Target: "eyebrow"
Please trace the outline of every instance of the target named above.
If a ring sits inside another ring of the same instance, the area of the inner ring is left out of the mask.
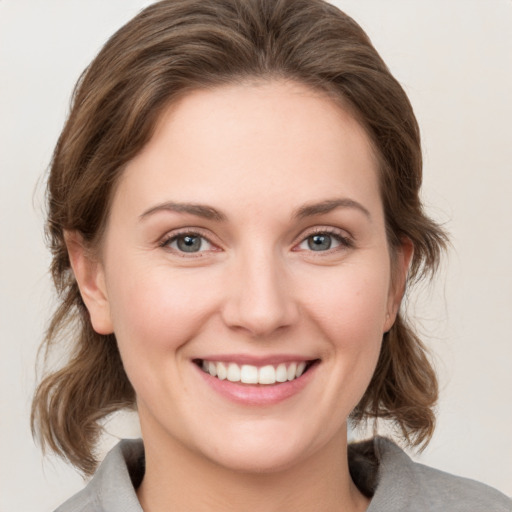
[[[212,220],[220,221],[224,221],[227,219],[226,215],[214,208],[209,206],[193,203],[180,203],[169,201],[157,205],[147,210],[140,215],[139,219],[142,220],[156,213],[163,211],[167,211],[179,213],[185,213]]]
[[[300,219],[312,216],[324,214],[328,213],[338,208],[347,208],[359,210],[361,212],[371,221],[371,213],[363,205],[356,201],[348,198],[340,198],[338,199],[330,199],[316,203],[308,204],[301,207],[295,212],[293,216]]]
[[[142,220],[156,213],[163,211],[167,211],[179,213],[185,213],[211,220],[221,221],[227,221],[227,215],[210,206],[194,203],[180,203],[171,201],[167,201],[150,208],[141,214],[139,219]],[[329,199],[317,203],[307,204],[297,209],[291,217],[301,219],[309,217],[328,213],[338,208],[350,208],[358,210],[371,220],[371,214],[365,207],[358,202],[348,198],[341,198],[337,199]]]

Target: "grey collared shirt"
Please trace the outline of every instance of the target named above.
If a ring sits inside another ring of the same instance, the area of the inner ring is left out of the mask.
[[[414,462],[395,443],[383,438],[377,438],[349,446],[349,464],[352,477],[360,489],[368,495],[373,495],[368,512],[512,512],[512,500],[493,488],[472,480],[451,475]],[[85,488],[59,507],[55,512],[143,512],[136,494],[136,489],[141,483],[144,472],[144,448],[141,440],[124,440],[115,446],[109,453],[92,479]]]

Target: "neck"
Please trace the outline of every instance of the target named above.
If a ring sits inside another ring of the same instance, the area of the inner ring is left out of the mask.
[[[345,430],[319,453],[279,471],[265,472],[243,472],[224,467],[190,450],[174,439],[156,440],[151,436],[153,443],[148,442],[145,435],[146,471],[142,484],[137,491],[144,512],[162,512],[170,510],[178,512],[206,512],[221,510],[226,512],[246,510],[253,512],[316,512],[320,509],[324,512],[358,512],[366,510],[369,502],[357,489],[350,478],[347,459],[347,443]]]

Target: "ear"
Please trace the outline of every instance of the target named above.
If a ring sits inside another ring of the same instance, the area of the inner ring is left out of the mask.
[[[111,334],[113,330],[110,311],[110,307],[106,288],[104,268],[101,263],[86,246],[81,235],[77,232],[73,231],[66,231],[64,235],[66,245],[72,269],[80,291],[83,300],[89,312],[91,323],[94,330],[99,334]]]
[[[403,296],[405,292],[408,272],[414,251],[414,247],[412,241],[408,238],[404,238],[401,243],[392,259],[391,282],[388,298],[386,317],[383,332],[389,331],[395,322]]]

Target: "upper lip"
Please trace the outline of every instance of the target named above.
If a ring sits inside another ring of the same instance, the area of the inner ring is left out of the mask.
[[[305,362],[316,360],[317,358],[300,355],[284,354],[280,354],[260,356],[245,354],[213,354],[211,355],[206,355],[200,358],[195,358],[195,360],[204,360],[214,362],[218,362],[235,363],[239,365],[247,364],[259,367],[267,365],[277,365],[282,363]]]

